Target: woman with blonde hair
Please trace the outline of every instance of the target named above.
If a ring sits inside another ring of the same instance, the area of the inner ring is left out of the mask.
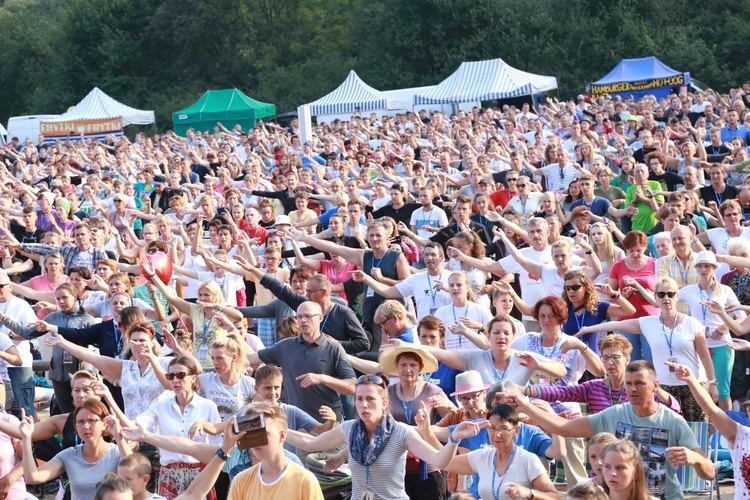
[[[231,321],[242,321],[242,316],[236,309],[229,307],[224,307],[225,302],[221,287],[213,280],[208,280],[201,283],[198,288],[198,302],[193,304],[179,297],[171,288],[164,284],[155,272],[153,265],[150,261],[143,261],[143,269],[147,276],[174,308],[187,317],[192,325],[193,356],[197,359],[203,369],[213,369],[213,365],[209,357],[209,350],[213,341],[224,337],[229,329],[233,329]]]
[[[604,481],[602,486],[611,500],[648,500],[650,496],[640,452],[633,443],[624,439],[608,444],[603,452],[604,456],[602,469]]]
[[[614,244],[614,240],[612,236],[614,230],[618,229],[602,222],[594,222],[589,227],[589,239],[592,249],[597,255],[601,264],[602,272],[593,280],[594,284],[606,284],[608,281],[609,271],[615,262],[625,257],[625,252]],[[582,257],[584,250],[580,248],[573,252]]]
[[[588,457],[591,468],[591,478],[584,482],[598,486],[603,486],[604,480],[602,476],[602,472],[604,453],[605,448],[610,444],[617,441],[616,436],[608,432],[600,432],[591,437],[588,442]]]
[[[374,323],[382,325],[383,330],[389,338],[396,338],[404,342],[413,343],[418,343],[417,333],[414,325],[415,319],[406,309],[403,304],[395,300],[385,300],[376,310],[374,316]]]
[[[253,378],[246,375],[247,361],[245,343],[236,333],[232,332],[221,338],[216,339],[211,343],[210,354],[212,360],[214,371],[204,372],[198,375],[198,380],[206,397],[217,405],[222,421],[226,421],[241,410],[244,405],[255,395],[255,383]]]
[[[575,336],[581,336],[594,332],[619,331],[633,335],[643,335],[651,347],[654,367],[661,387],[680,403],[682,416],[688,421],[705,421],[706,417],[692,396],[686,384],[678,380],[670,369],[665,365],[666,361],[677,362],[688,365],[699,375],[699,379],[707,386],[714,397],[718,397],[717,383],[711,354],[706,345],[705,327],[701,322],[701,314],[686,315],[677,311],[677,303],[682,293],[672,278],[660,278],[655,281],[654,290],[656,298],[637,281],[631,278],[627,278],[624,285],[633,287],[647,300],[654,305],[659,304],[659,314],[582,327]]]
[[[459,348],[472,349],[477,349],[471,342],[465,341],[463,336],[452,332],[451,327],[458,323],[473,324],[477,322],[486,326],[493,317],[488,307],[476,302],[472,290],[469,276],[463,272],[457,271],[451,273],[447,283],[436,281],[436,289],[446,289],[450,294],[452,303],[437,309],[433,315],[443,322],[446,329],[445,348],[450,350]]]

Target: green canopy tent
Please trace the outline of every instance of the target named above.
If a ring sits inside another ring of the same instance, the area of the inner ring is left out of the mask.
[[[209,90],[196,102],[183,110],[173,113],[173,121],[174,131],[177,135],[185,136],[188,128],[192,128],[202,131],[208,130],[212,132],[217,122],[221,122],[226,128],[231,129],[238,123],[246,131],[255,126],[255,120],[274,116],[276,112],[276,105],[256,101],[237,89],[227,89],[225,90]]]

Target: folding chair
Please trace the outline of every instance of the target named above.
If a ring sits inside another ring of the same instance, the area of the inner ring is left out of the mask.
[[[677,470],[677,476],[684,493],[709,495],[709,500],[713,499],[714,489],[716,492],[717,500],[721,500],[719,486],[717,479],[711,480],[706,480],[699,477],[693,467],[681,466]],[[716,462],[718,458],[718,447],[712,450],[710,444],[710,438],[713,433],[718,435],[718,431],[712,423],[708,422],[686,422],[695,435],[701,449],[712,462]],[[711,453],[713,450],[713,457]]]

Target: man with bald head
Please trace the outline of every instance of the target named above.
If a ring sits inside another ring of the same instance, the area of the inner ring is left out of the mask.
[[[657,259],[656,270],[656,274],[657,278],[668,277],[672,278],[676,281],[679,289],[689,285],[697,283],[698,277],[695,265],[696,253],[692,250],[693,234],[689,227],[682,225],[678,225],[671,230],[671,240],[674,253]]]
[[[320,421],[324,421],[319,408],[324,405],[333,409],[336,413],[339,421],[343,420],[343,410],[339,394],[353,395],[355,390],[355,374],[343,348],[337,341],[321,333],[321,324],[325,319],[320,305],[312,301],[305,301],[297,307],[297,318],[300,332],[299,336],[282,340],[270,347],[255,353],[249,348],[248,358],[251,364],[262,362],[268,364],[275,364],[281,368],[284,376],[285,402],[296,406]]]

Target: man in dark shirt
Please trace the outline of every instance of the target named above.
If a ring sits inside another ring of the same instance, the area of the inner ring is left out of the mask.
[[[423,246],[432,241],[440,244],[445,249],[446,243],[458,233],[467,229],[472,231],[477,234],[485,245],[488,245],[492,240],[485,226],[474,221],[470,220],[471,210],[471,199],[464,195],[460,195],[456,198],[453,212],[454,222],[439,230],[437,234],[428,239],[421,237],[410,230],[407,224],[399,225],[399,231],[407,235],[417,244]]]
[[[662,187],[661,191],[667,191],[674,192],[677,186],[683,184],[682,178],[678,175],[672,172],[665,172],[667,162],[667,158],[663,153],[656,151],[649,153],[646,157],[646,162],[650,170],[649,180],[656,181],[660,183]]]
[[[647,155],[652,152],[657,151],[657,146],[654,142],[653,135],[651,131],[647,129],[642,129],[639,134],[639,139],[642,143],[642,147],[633,153],[633,158],[639,163],[644,163]]]
[[[700,195],[705,204],[715,203],[718,208],[722,202],[730,199],[734,199],[738,197],[738,191],[735,187],[725,184],[725,172],[720,164],[712,164],[709,171],[711,184],[707,186],[700,188]]]

